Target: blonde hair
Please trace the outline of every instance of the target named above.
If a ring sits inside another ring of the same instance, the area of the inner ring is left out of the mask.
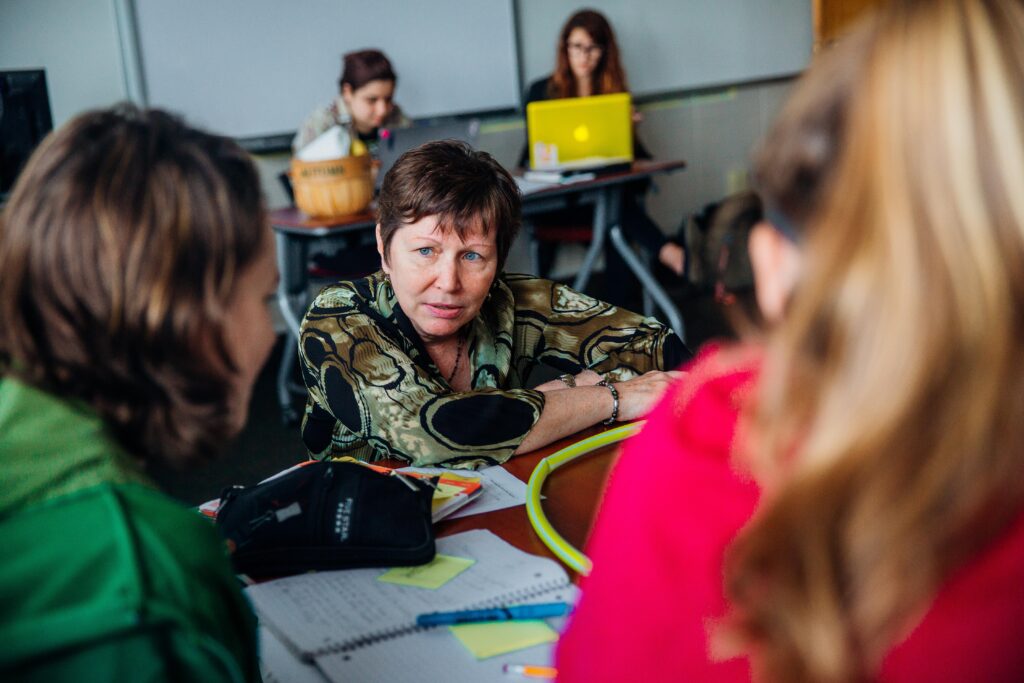
[[[770,336],[756,412],[751,417],[750,466],[766,490],[761,509],[730,549],[726,565],[726,591],[735,610],[726,633],[750,654],[758,676],[770,680],[850,681],[873,676],[886,652],[918,622],[944,580],[1008,528],[1024,500],[1024,173],[1024,6],[1004,0],[921,0],[891,4],[825,61],[853,63],[838,144],[827,195],[805,224],[805,270],[783,322]],[[831,87],[816,74],[832,67],[817,65],[794,94],[809,107]]]

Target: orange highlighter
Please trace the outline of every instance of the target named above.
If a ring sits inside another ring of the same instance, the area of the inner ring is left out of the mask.
[[[507,674],[513,674],[528,678],[549,679],[554,679],[558,676],[556,667],[536,665],[506,664],[503,667],[503,672]]]

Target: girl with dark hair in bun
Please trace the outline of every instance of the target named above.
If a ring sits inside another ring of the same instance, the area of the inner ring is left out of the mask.
[[[334,126],[340,126],[342,133],[342,147],[355,157],[369,152],[375,156],[381,128],[407,127],[410,123],[394,100],[397,76],[388,58],[379,50],[367,49],[348,53],[343,56],[343,68],[339,83],[339,93],[329,105],[313,112],[301,126],[293,141],[292,148],[296,153]]]

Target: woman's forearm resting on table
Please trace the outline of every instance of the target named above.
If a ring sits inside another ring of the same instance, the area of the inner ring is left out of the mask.
[[[554,441],[584,429],[610,417],[612,412],[611,392],[604,386],[580,386],[570,389],[563,384],[560,390],[552,390],[545,392],[545,405],[538,420],[516,450],[515,454],[522,454],[542,447]]]
[[[585,386],[568,387],[560,380],[556,380],[563,388],[543,390],[545,403],[538,420],[516,450],[515,454],[521,454],[544,446],[554,441],[606,420],[613,418],[618,421],[628,421],[642,418],[659,399],[673,381],[683,376],[682,372],[674,371],[666,372],[652,371],[626,381],[613,383],[615,391],[595,383]],[[584,371],[600,379],[599,375],[590,371]],[[581,381],[589,381],[592,377],[584,376]]]

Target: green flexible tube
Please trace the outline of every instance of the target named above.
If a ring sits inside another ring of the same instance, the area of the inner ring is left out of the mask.
[[[592,568],[592,564],[589,558],[570,544],[551,526],[541,506],[541,490],[548,475],[562,465],[605,446],[620,442],[638,433],[643,425],[643,420],[615,428],[581,440],[564,448],[541,460],[532,472],[528,484],[526,508],[528,516],[535,531],[547,547],[568,566],[581,575],[588,575]]]

